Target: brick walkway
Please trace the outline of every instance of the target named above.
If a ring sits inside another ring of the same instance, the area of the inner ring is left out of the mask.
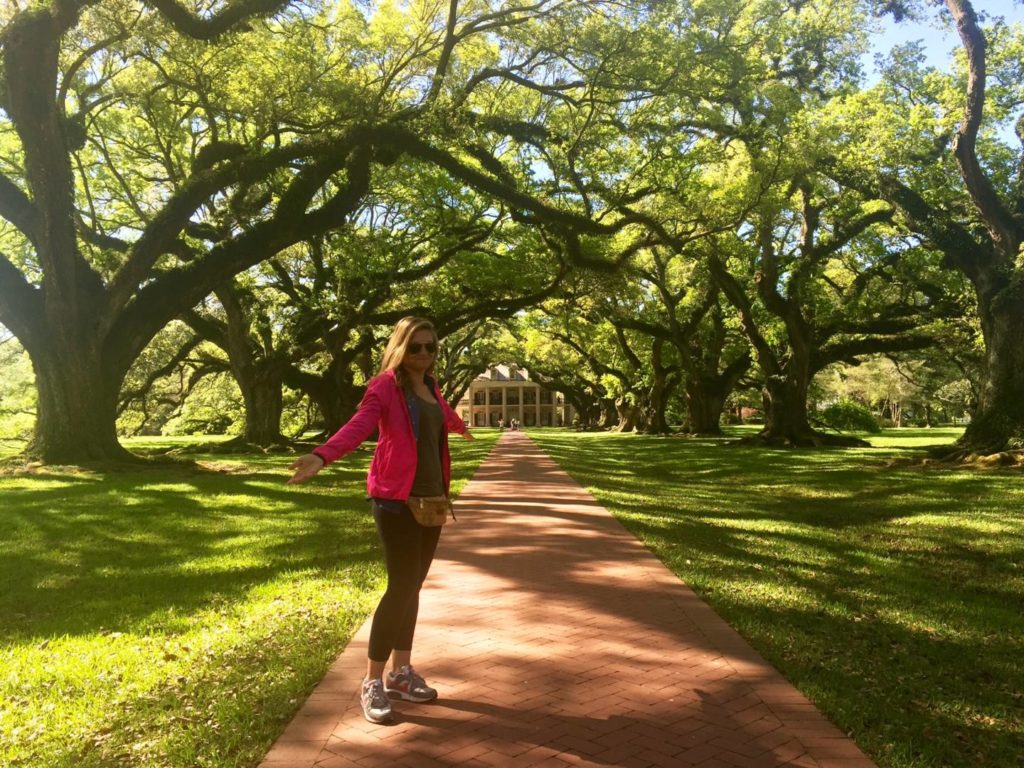
[[[867,768],[874,765],[864,754],[589,495],[521,433],[506,433],[457,501],[458,523],[447,525],[433,570],[423,591],[414,662],[440,692],[439,702],[421,705],[396,701],[393,726],[370,725],[361,717],[356,692],[364,670],[369,622],[359,631],[264,760],[261,768],[348,768],[460,766],[560,767],[569,766],[758,767]]]

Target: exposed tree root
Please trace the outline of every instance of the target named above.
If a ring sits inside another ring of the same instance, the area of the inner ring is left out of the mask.
[[[870,443],[854,436],[814,432],[797,436],[789,435],[769,435],[759,434],[741,438],[737,443],[741,445],[753,445],[767,447],[790,448],[808,447],[812,448],[829,447],[871,447]]]
[[[282,436],[272,443],[264,445],[249,442],[242,436],[237,436],[225,441],[195,443],[168,450],[164,455],[169,456],[178,456],[200,454],[275,453],[290,453],[307,444],[292,441]]]
[[[995,450],[985,451],[956,444],[940,444],[923,448],[926,457],[903,458],[895,459],[884,464],[885,468],[923,468],[956,470],[960,469],[977,470],[999,469],[1024,470],[1024,448],[1016,448],[1009,450]]]
[[[977,469],[1024,469],[1024,449],[1016,449],[984,453],[970,448],[952,446],[936,446],[929,451],[930,456],[917,462],[920,466]]]
[[[73,465],[49,465],[33,457],[24,455],[18,455],[3,459],[0,463],[0,476],[10,476],[48,474],[91,474],[94,470],[93,468]],[[139,465],[134,465],[137,470]]]
[[[33,456],[24,454],[0,460],[0,475],[85,474],[100,474],[124,472],[138,472],[145,469],[167,467],[181,468],[195,467],[194,461],[169,457],[165,455],[147,456],[139,456],[132,454],[130,460],[101,460],[74,464],[46,463]]]

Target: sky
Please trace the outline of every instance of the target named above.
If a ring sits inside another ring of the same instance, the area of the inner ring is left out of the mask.
[[[881,34],[874,37],[874,50],[865,63],[865,70],[871,80],[878,76],[874,66],[874,54],[886,54],[896,45],[911,41],[923,40],[927,56],[927,63],[943,69],[949,58],[949,53],[959,45],[959,38],[949,18],[949,12],[943,7],[928,10],[927,20],[918,23],[906,21],[897,24],[888,17],[884,20],[884,28]],[[972,4],[978,15],[1001,16],[1008,22],[1024,22],[1024,5],[1018,0],[977,0]],[[937,21],[940,12],[945,23]]]

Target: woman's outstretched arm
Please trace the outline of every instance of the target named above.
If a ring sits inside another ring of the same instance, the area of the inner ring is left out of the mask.
[[[323,444],[314,449],[311,453],[301,456],[288,467],[296,471],[286,484],[296,484],[308,480],[320,471],[326,465],[353,451],[372,434],[379,422],[385,406],[382,391],[388,382],[376,379],[371,381],[356,412],[351,419]]]

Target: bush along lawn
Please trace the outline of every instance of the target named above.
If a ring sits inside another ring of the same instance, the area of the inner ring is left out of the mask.
[[[365,449],[335,464],[305,486],[286,486],[288,455],[191,455],[195,462],[100,474],[61,467],[0,476],[0,522],[3,532],[0,576],[0,765],[26,768],[116,766],[255,766],[374,606],[385,583],[376,532],[365,497],[365,476],[371,452]],[[497,433],[481,430],[475,442],[452,439],[456,493],[495,442]],[[141,441],[133,448],[149,452],[168,447],[156,441]]]
[[[1018,471],[921,469],[893,459],[913,457],[922,445],[954,441],[957,431],[892,430],[870,437],[873,449],[775,450],[731,445],[729,440],[533,431],[529,434],[654,552],[884,768],[1017,768],[1024,754],[1024,490],[1024,476]]]

